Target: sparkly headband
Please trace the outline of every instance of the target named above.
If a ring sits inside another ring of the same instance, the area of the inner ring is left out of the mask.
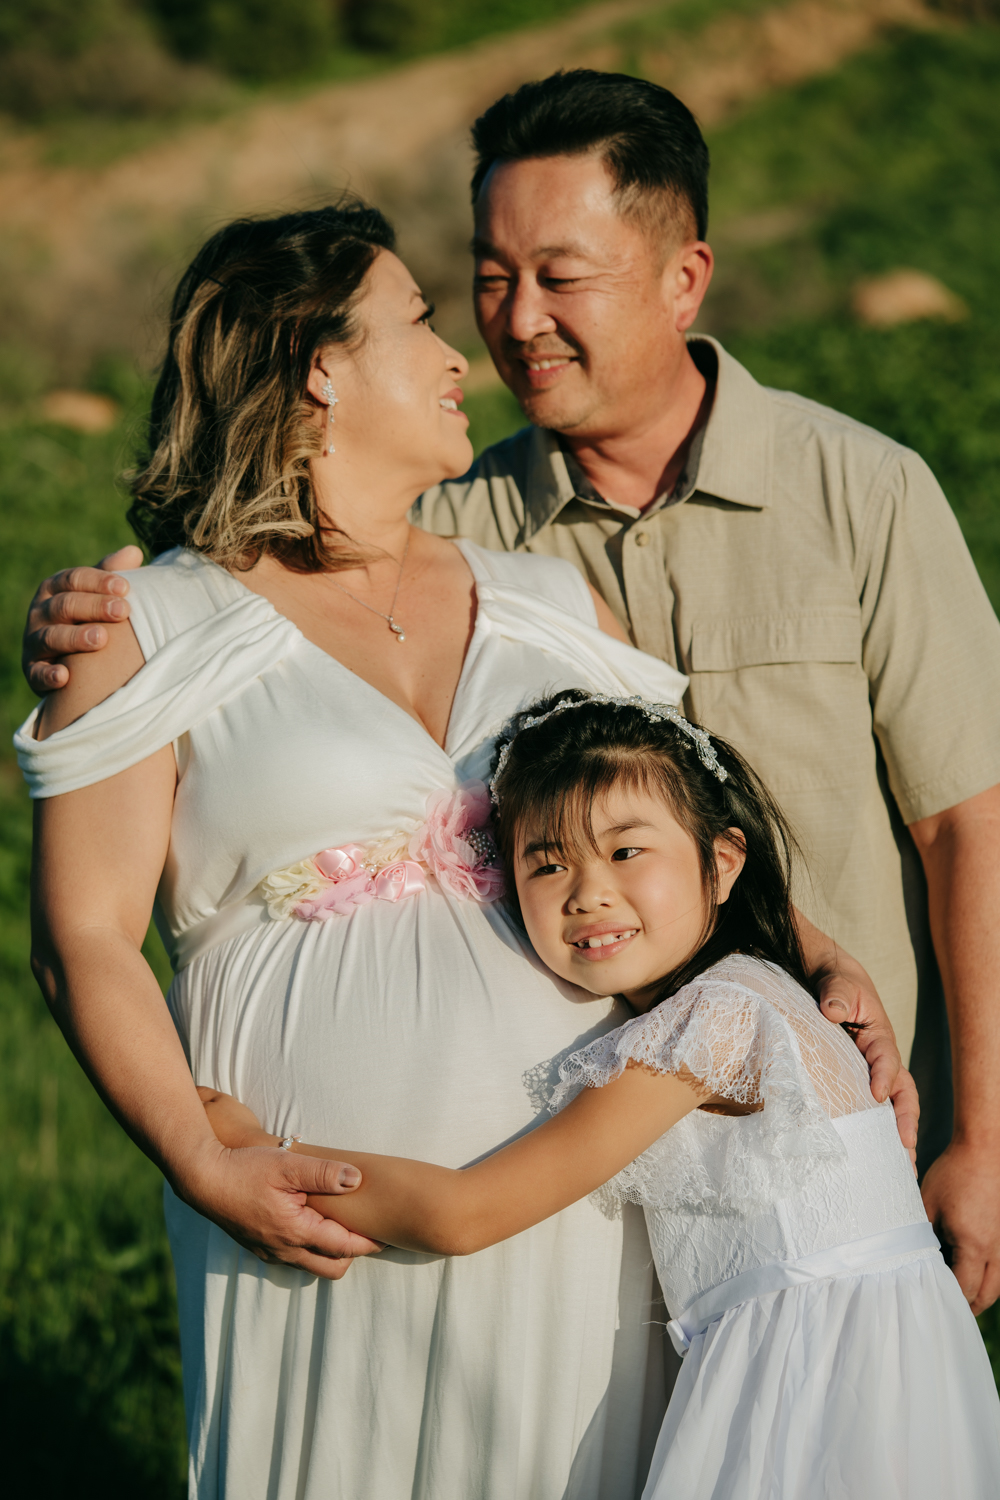
[[[728,780],[728,773],[721,764],[707,732],[693,725],[672,705],[648,702],[639,696],[621,697],[596,694],[581,700],[563,700],[542,715],[528,717],[521,722],[500,751],[496,770],[489,783],[490,796],[494,806],[500,806],[497,785],[506,765],[512,743],[518,733],[537,726],[561,711],[598,705],[620,708],[628,707],[640,710],[651,723],[669,721],[694,743],[700,762],[721,782]]]

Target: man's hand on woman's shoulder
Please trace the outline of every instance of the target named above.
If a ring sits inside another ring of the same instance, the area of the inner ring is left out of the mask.
[[[131,570],[142,565],[142,552],[137,546],[130,545],[104,557],[96,567],[77,567],[64,570],[45,580],[38,589],[29,608],[22,644],[22,669],[30,687],[40,695],[67,686],[70,671],[60,659],[66,656],[100,650],[107,644],[108,635],[101,622],[112,624],[128,619],[127,584],[114,570]]]

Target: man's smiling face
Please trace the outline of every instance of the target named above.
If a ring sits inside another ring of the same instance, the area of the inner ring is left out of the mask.
[[[612,179],[598,154],[497,162],[487,175],[476,206],[476,308],[478,325],[500,373],[533,423],[577,437],[599,439],[642,425],[644,412],[662,410],[663,395],[684,356],[684,330],[693,322],[704,286],[689,274],[694,242],[665,246],[631,220],[621,217]]]

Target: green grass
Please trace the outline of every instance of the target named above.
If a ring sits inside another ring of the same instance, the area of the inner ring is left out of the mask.
[[[48,104],[30,116],[30,124],[40,135],[43,159],[48,165],[100,168],[123,156],[153,145],[182,129],[234,114],[269,98],[295,97],[315,90],[318,85],[347,82],[381,73],[428,54],[463,46],[507,31],[546,24],[593,5],[596,0],[488,0],[408,0],[417,20],[411,41],[378,49],[360,47],[333,28],[333,40],[318,49],[307,48],[298,67],[277,78],[265,67],[263,77],[227,75],[224,60],[215,59],[216,71],[208,73],[189,100],[182,73],[178,74],[177,98],[135,99],[128,108],[111,98],[105,106],[95,99],[90,107],[61,103],[58,89]],[[691,25],[699,6],[763,6],[769,0],[681,0],[685,28]],[[18,125],[10,118],[0,122],[0,132],[19,133]],[[389,34],[404,34],[390,25]]]
[[[913,445],[929,459],[949,494],[995,603],[1000,605],[1000,321],[992,294],[1000,263],[1000,30],[983,27],[948,35],[902,36],[826,78],[762,103],[739,123],[713,135],[715,215],[724,256],[725,297],[713,316],[728,345],[763,380],[829,402]],[[182,1487],[182,1428],[172,1286],[159,1205],[160,1179],[100,1105],[49,1019],[29,975],[25,906],[30,838],[29,805],[8,751],[0,764],[0,1051],[5,1083],[0,1106],[0,1398],[13,1435],[4,1463],[10,1492],[41,1497],[179,1497]],[[37,580],[58,566],[97,556],[128,538],[113,476],[127,458],[129,422],[107,437],[87,438],[21,419],[0,427],[0,614],[4,628],[0,661],[5,741],[33,702],[19,675],[17,644],[25,605]],[[966,299],[973,314],[965,325],[922,323],[882,333],[858,328],[846,310],[853,279],[901,264],[930,270]],[[782,206],[802,207],[802,228],[779,243],[749,251],[725,234],[741,217]],[[467,399],[477,451],[524,422],[509,393],[498,388]],[[109,367],[98,381],[141,407],[142,392]],[[1000,1376],[1000,1314],[981,1320],[995,1369]]]
[[[11,1442],[5,1463],[9,1493],[49,1498],[68,1494],[173,1500],[181,1495],[184,1457],[173,1282],[162,1219],[160,1175],[130,1143],[88,1084],[48,1015],[28,971],[27,896],[31,809],[8,750],[0,767],[0,1060],[4,1080],[0,1108],[0,1397]],[[95,439],[24,423],[0,429],[0,472],[5,500],[0,519],[0,602],[4,647],[0,657],[4,745],[34,701],[20,677],[17,644],[25,604],[35,580],[64,563],[98,556],[123,537],[122,504],[111,479],[123,456],[123,433]],[[160,974],[164,975],[163,951],[149,945]]]

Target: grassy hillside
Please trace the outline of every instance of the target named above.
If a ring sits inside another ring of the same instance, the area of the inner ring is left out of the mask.
[[[1000,30],[982,26],[945,36],[900,36],[832,76],[770,100],[713,138],[715,223],[723,260],[718,290],[705,321],[760,378],[835,405],[917,447],[934,466],[952,500],[993,599],[1000,606],[1000,319],[992,293],[1000,266]],[[0,790],[0,1050],[6,1086],[0,1095],[0,1399],[13,1434],[4,1468],[13,1494],[165,1498],[181,1494],[181,1416],[171,1283],[160,1214],[158,1176],[124,1137],[88,1087],[44,1011],[27,971],[26,889],[31,816],[17,773],[4,751]],[[4,743],[32,701],[19,677],[16,646],[23,610],[35,581],[59,565],[100,554],[127,535],[112,477],[125,459],[138,405],[116,433],[92,439],[26,421],[0,428],[0,585]],[[924,323],[882,332],[857,327],[846,308],[855,277],[906,264],[935,273],[967,301],[972,316],[959,325]],[[469,398],[474,437],[480,447],[520,424],[520,414],[504,391]],[[745,226],[778,208],[787,227],[762,244]],[[983,1323],[1000,1371],[1000,1320],[991,1313]]]

